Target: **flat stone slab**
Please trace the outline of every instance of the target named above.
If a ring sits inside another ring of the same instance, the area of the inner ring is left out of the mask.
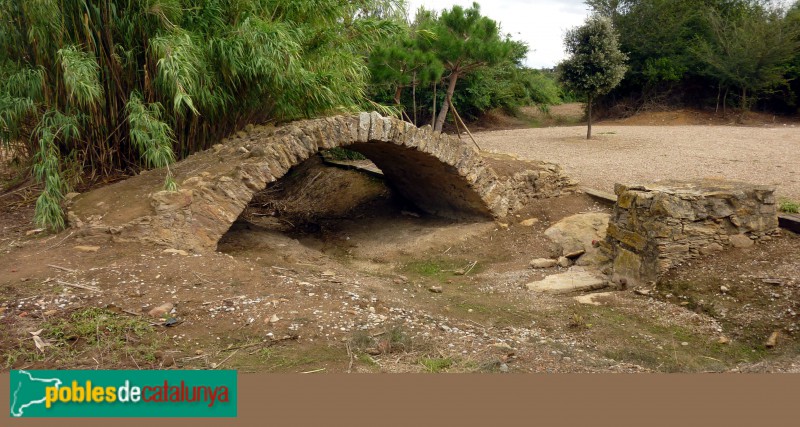
[[[572,298],[581,304],[599,306],[604,305],[604,302],[613,297],[616,292],[602,292],[600,293],[594,293],[583,295],[576,296]]]
[[[525,286],[531,291],[560,294],[595,290],[607,287],[608,283],[603,275],[583,270],[571,270],[563,273],[548,276],[544,279],[539,281],[529,283]]]

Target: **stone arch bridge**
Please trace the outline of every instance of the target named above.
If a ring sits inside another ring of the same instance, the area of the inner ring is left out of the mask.
[[[362,153],[382,170],[388,183],[403,196],[430,214],[460,219],[502,218],[522,207],[529,199],[554,196],[574,190],[575,183],[563,175],[558,165],[481,154],[469,143],[458,138],[432,131],[429,126],[420,128],[394,118],[382,117],[375,112],[300,121],[280,127],[248,127],[208,150],[194,154],[170,167],[179,187],[178,191],[163,191],[165,169],[149,171],[128,179],[84,194],[71,194],[67,196],[68,222],[84,237],[104,237],[119,241],[137,241],[154,243],[187,250],[201,251],[214,250],[218,242],[256,194],[285,175],[290,169],[322,150],[343,147]]]

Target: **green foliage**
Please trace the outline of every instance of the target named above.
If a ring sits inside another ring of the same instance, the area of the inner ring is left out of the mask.
[[[222,137],[252,122],[277,122],[374,107],[365,97],[369,73],[365,57],[398,29],[396,15],[404,10],[399,0],[345,2],[338,0],[188,0],[106,1],[0,0],[0,85],[0,145],[34,156],[36,179],[45,185],[37,207],[36,222],[58,229],[64,225],[59,205],[69,186],[63,177],[77,174],[64,168],[75,164],[97,176],[149,167],[162,167],[197,150],[207,148]],[[74,127],[62,128],[52,120],[71,116]],[[176,187],[168,173],[167,189]]]
[[[435,53],[443,64],[447,73],[447,90],[434,126],[435,130],[441,131],[452,101],[458,79],[479,69],[492,66],[512,59],[516,48],[518,53],[520,45],[500,35],[498,24],[489,18],[481,15],[479,4],[473,3],[472,7],[465,9],[460,6],[454,6],[449,10],[444,10],[436,20],[427,19],[420,23],[424,28],[429,29],[434,35],[427,47]]]
[[[706,66],[706,73],[725,87],[732,86],[741,90],[740,102],[742,110],[748,110],[751,104],[748,100],[748,93],[755,96],[788,83],[787,77],[791,60],[800,50],[800,26],[791,26],[778,12],[766,10],[760,7],[755,7],[739,19],[724,19],[718,12],[711,12],[708,18],[713,33],[710,40],[698,39],[693,51]]]
[[[610,20],[602,17],[593,17],[588,20],[585,25],[568,31],[565,37],[565,49],[570,56],[558,66],[561,82],[569,89],[593,97],[605,94],[619,84],[627,70],[625,63],[627,56],[620,51],[618,37]]]
[[[401,29],[385,44],[374,49],[369,58],[369,66],[374,86],[395,90],[392,102],[399,105],[403,89],[411,86],[424,85],[440,80],[444,71],[444,66],[432,51],[423,50],[423,46],[435,36],[429,31],[408,26],[406,21],[397,22]]]
[[[328,157],[334,160],[348,161],[349,160],[365,160],[366,158],[360,153],[340,147],[336,147],[325,151],[324,156]]]
[[[800,203],[787,199],[781,199],[779,203],[778,209],[783,212],[795,214],[800,213]]]
[[[609,92],[621,82],[627,70],[625,63],[627,56],[620,51],[618,37],[609,18],[598,16],[593,16],[582,26],[568,31],[565,37],[565,43],[566,51],[570,56],[558,66],[559,76],[564,85],[568,89],[584,95],[588,98],[588,124],[587,139],[591,138],[592,99]]]
[[[453,366],[453,360],[450,358],[422,358],[419,362],[428,372],[433,373],[440,373],[444,371]]]
[[[501,36],[498,24],[481,15],[477,4],[468,9],[457,7],[439,14],[423,9],[419,10],[413,22],[396,21],[401,29],[383,46],[376,48],[371,54],[369,63],[372,76],[371,97],[377,101],[399,105],[408,119],[418,125],[426,123],[436,124],[435,112],[443,119],[449,109],[449,97],[464,118],[474,118],[491,109],[502,108],[514,114],[520,106],[536,104],[545,110],[547,105],[559,103],[561,91],[552,75],[525,67],[521,64],[528,52],[527,45]]]
[[[630,69],[622,83],[608,99],[633,101],[637,104],[646,106],[651,103],[688,104],[699,106],[727,106],[729,90],[736,94],[729,99],[744,108],[751,108],[758,100],[765,100],[761,105],[784,111],[792,107],[796,109],[797,96],[800,92],[800,53],[796,47],[800,37],[797,29],[800,25],[800,2],[795,2],[788,11],[782,9],[786,2],[766,0],[586,0],[597,14],[610,18],[619,34],[621,50],[628,55]]]

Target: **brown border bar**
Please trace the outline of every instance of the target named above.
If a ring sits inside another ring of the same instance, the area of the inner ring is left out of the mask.
[[[766,425],[797,425],[797,392],[800,388],[800,375],[788,374],[764,375],[603,374],[533,375],[484,375],[368,374],[352,375],[244,374],[239,377],[239,418],[235,420],[185,419],[163,419],[113,420],[113,426],[202,426],[369,425],[373,426],[486,425],[514,424],[543,426],[622,425],[649,426],[705,425],[747,426]],[[6,419],[0,424],[11,426],[55,425],[53,419]],[[0,376],[0,398],[8,415],[9,374]],[[79,422],[85,426],[108,426],[108,419],[86,419]]]

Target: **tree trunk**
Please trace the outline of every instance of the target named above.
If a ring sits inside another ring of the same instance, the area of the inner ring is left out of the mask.
[[[416,77],[416,73],[415,71],[413,76],[412,93],[413,115],[413,122],[415,126],[418,126],[417,117],[416,91],[416,84],[417,86]]]
[[[588,119],[587,140],[591,139],[592,117],[592,98],[590,95],[588,98],[588,104],[587,111]]]
[[[436,121],[434,128],[435,131],[441,132],[446,117],[449,110],[449,106],[452,100],[458,77],[459,77],[458,72],[453,72],[450,76],[446,96]]]
[[[438,82],[434,82],[433,94],[432,111],[431,125],[435,124],[436,114],[436,98]]]
[[[394,97],[394,104],[396,105],[400,105],[400,101],[402,90],[402,86],[400,85],[398,85],[395,92]]]
[[[723,117],[727,117],[727,98],[729,90],[729,87],[726,87],[726,90],[723,97]]]
[[[747,92],[746,88],[742,88],[742,93],[741,108],[743,113],[748,110],[747,105]]]

